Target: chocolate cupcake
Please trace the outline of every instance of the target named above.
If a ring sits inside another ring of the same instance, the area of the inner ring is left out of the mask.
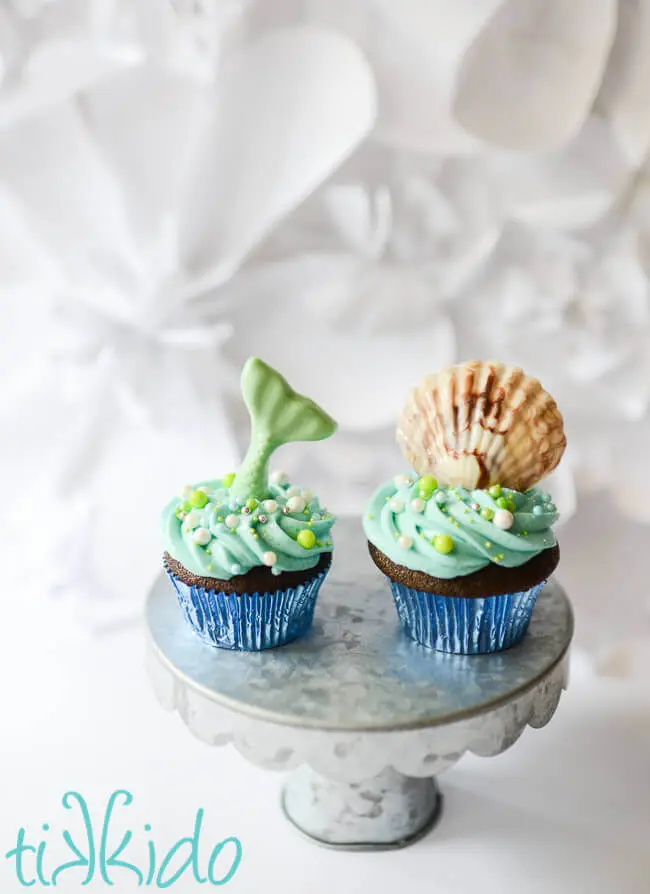
[[[388,579],[400,620],[407,634],[423,645],[443,651],[466,654],[500,651],[516,644],[526,633],[537,597],[559,562],[559,549],[551,527],[559,517],[550,496],[535,486],[558,465],[566,446],[562,417],[554,401],[537,381],[516,368],[497,363],[470,362],[428,377],[410,393],[398,423],[397,439],[413,470],[386,482],[371,496],[363,521],[372,560]]]
[[[322,440],[335,432],[337,423],[312,401],[296,393],[280,374],[257,358],[250,358],[242,371],[242,393],[252,419],[251,444],[238,472],[188,487],[163,510],[162,522],[166,550],[162,560],[188,625],[206,642],[221,649],[258,650],[283,645],[307,633],[312,621],[317,595],[331,565],[333,517],[314,494],[291,484],[283,472],[268,473],[269,458],[280,445],[294,441]]]

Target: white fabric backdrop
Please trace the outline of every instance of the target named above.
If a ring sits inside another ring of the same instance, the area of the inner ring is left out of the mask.
[[[0,8],[0,425],[5,446],[2,534],[10,544],[21,586],[66,595],[96,619],[134,609],[157,566],[157,509],[181,482],[232,468],[246,435],[246,419],[237,397],[237,368],[249,353],[261,353],[341,420],[341,434],[324,445],[286,448],[282,463],[298,478],[318,487],[338,511],[358,510],[373,485],[400,465],[391,427],[405,390],[424,373],[458,359],[490,355],[521,364],[544,381],[565,412],[571,448],[552,485],[561,508],[570,518],[579,492],[607,490],[607,514],[618,537],[627,521],[650,523],[650,480],[645,472],[650,445],[650,197],[647,159],[650,146],[650,0],[319,0],[12,0]],[[637,591],[618,596],[629,623],[616,640],[648,635],[647,599]],[[608,593],[596,616],[607,618]]]

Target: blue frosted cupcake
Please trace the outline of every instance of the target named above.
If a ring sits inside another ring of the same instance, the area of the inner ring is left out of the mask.
[[[275,448],[290,441],[319,440],[331,436],[337,424],[310,399],[298,395],[276,371],[254,357],[246,363],[242,375],[242,392],[253,422],[250,448],[237,473],[188,487],[163,510],[162,522],[165,550],[163,561],[186,621],[202,640],[221,649],[258,650],[284,645],[304,635],[311,625],[318,593],[330,567],[332,548],[331,529],[335,520],[313,493],[290,484],[284,473],[268,474],[268,461]]]
[[[398,424],[397,439],[414,471],[396,476],[374,492],[362,519],[372,559],[388,579],[400,621],[407,634],[422,645],[442,651],[464,654],[495,652],[514,646],[526,633],[538,595],[559,562],[559,549],[552,527],[559,517],[550,496],[534,486],[560,462],[566,443],[561,416],[554,401],[534,378],[526,376],[521,370],[498,363],[470,362],[428,377],[410,393]]]

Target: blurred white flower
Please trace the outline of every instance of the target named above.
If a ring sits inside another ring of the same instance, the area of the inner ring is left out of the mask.
[[[8,342],[23,334],[15,355],[23,372],[2,395],[0,425],[15,445],[15,492],[37,496],[41,505],[64,507],[81,498],[71,520],[93,517],[91,544],[79,536],[112,587],[118,567],[131,565],[135,576],[153,574],[159,549],[156,520],[160,508],[179,485],[233,466],[236,448],[224,419],[222,396],[231,374],[221,352],[232,326],[224,317],[228,299],[223,291],[210,297],[209,290],[228,281],[256,245],[339,164],[372,127],[375,113],[374,80],[361,54],[349,40],[324,29],[300,26],[271,32],[232,53],[220,67],[217,81],[208,83],[149,64],[137,65],[86,91],[62,107],[26,118],[0,136],[0,259],[9,259],[14,294],[31,298],[2,308],[15,319],[3,328]],[[59,588],[74,581],[79,556],[60,542],[65,530],[54,525],[42,534],[55,538],[43,555],[69,556],[70,562],[52,563],[50,571],[67,578]],[[125,515],[137,507],[139,536],[132,538]],[[45,444],[47,430],[57,431],[53,444]],[[36,416],[37,426],[23,424],[24,417]],[[9,376],[16,368],[5,361]]]

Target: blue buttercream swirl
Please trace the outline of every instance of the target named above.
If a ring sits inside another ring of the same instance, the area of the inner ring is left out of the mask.
[[[221,480],[198,483],[192,491],[205,493],[205,504],[199,508],[188,505],[185,497],[173,498],[162,512],[162,531],[166,551],[188,570],[196,574],[226,580],[264,565],[271,565],[273,573],[307,570],[317,565],[322,554],[332,551],[331,531],[335,518],[321,505],[317,496],[288,484],[269,484],[269,497],[251,508],[242,500],[234,496]],[[314,534],[314,543],[306,548],[297,538],[305,530]],[[290,510],[292,496],[302,500],[305,508]],[[269,500],[278,505],[269,510]],[[273,554],[274,561],[270,562],[269,554]],[[229,528],[227,520],[235,525]]]
[[[417,476],[399,475],[379,487],[370,499],[363,517],[363,526],[368,540],[396,564],[440,578],[448,579],[470,574],[493,563],[506,567],[518,567],[557,543],[551,527],[559,517],[550,495],[536,488],[522,493],[503,487],[500,496],[512,502],[512,526],[508,529],[499,528],[494,519],[501,508],[488,490],[468,490],[459,486],[439,486],[422,500]],[[434,546],[437,535],[450,536],[454,544],[449,552],[443,554]],[[488,510],[487,515],[493,514],[492,518],[483,517],[480,510]]]

